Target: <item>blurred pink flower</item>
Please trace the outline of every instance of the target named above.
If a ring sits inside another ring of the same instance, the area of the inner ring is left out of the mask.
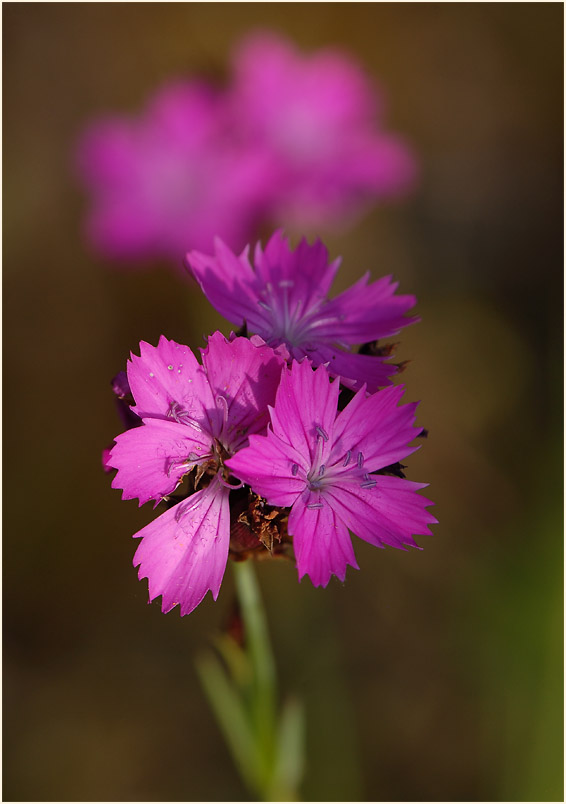
[[[97,252],[109,258],[148,258],[171,257],[180,263],[188,247],[211,249],[214,235],[219,235],[236,248],[241,248],[253,232],[268,178],[263,155],[244,149],[237,144],[227,113],[226,97],[201,81],[169,83],[151,98],[144,111],[137,117],[112,116],[98,119],[87,128],[78,144],[77,161],[79,174],[89,194],[91,204],[86,223],[87,237]]]
[[[374,201],[398,195],[413,184],[417,168],[411,151],[398,136],[384,132],[380,99],[361,67],[345,53],[328,49],[301,56],[290,43],[273,33],[257,33],[244,40],[236,50],[227,87],[221,90],[200,80],[169,82],[150,98],[144,110],[137,116],[112,115],[93,121],[80,138],[76,158],[79,176],[89,196],[90,205],[85,224],[87,238],[98,253],[109,258],[130,260],[172,258],[180,265],[183,253],[191,249],[210,251],[216,235],[236,251],[258,236],[260,226],[345,226]]]
[[[271,194],[271,216],[277,224],[326,225],[334,221],[345,223],[371,201],[400,194],[413,184],[416,176],[416,163],[411,151],[398,136],[383,131],[382,101],[360,66],[344,52],[330,49],[319,50],[309,55],[301,55],[291,43],[273,33],[254,33],[240,44],[234,55],[234,105],[242,116],[241,125],[245,127],[252,146],[270,158],[276,177]]]

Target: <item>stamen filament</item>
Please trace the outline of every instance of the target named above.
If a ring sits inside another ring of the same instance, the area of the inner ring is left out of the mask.
[[[188,471],[192,468],[187,462],[188,459],[180,459],[178,460],[174,459],[169,462],[167,469],[167,477],[170,477],[173,471],[184,470]]]
[[[226,488],[231,490],[235,490],[241,488],[245,485],[244,483],[240,481],[237,485],[233,485],[229,483],[222,477],[221,473],[218,473],[217,477],[221,485],[222,485]]]

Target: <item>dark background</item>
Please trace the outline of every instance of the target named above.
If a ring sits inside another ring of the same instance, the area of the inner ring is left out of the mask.
[[[198,685],[193,659],[225,621],[233,595],[230,567],[217,604],[208,599],[190,616],[162,615],[131,567],[133,533],[152,518],[151,508],[123,502],[100,467],[100,451],[120,429],[109,381],[141,339],[155,343],[160,333],[196,348],[204,333],[226,325],[201,296],[164,263],[142,272],[121,272],[87,251],[79,233],[86,203],[69,169],[75,139],[90,117],[110,111],[133,113],[166,78],[204,70],[223,74],[231,46],[251,28],[268,27],[288,35],[307,51],[331,44],[351,51],[388,94],[390,127],[412,140],[423,168],[420,188],[405,202],[378,207],[349,233],[324,236],[332,255],[345,257],[337,291],[370,269],[374,277],[393,272],[403,291],[417,293],[422,322],[404,332],[400,357],[413,360],[404,375],[409,400],[422,399],[418,420],[431,431],[425,447],[409,459],[408,478],[428,482],[439,523],[433,537],[420,538],[424,552],[379,551],[355,540],[360,573],[349,569],[346,582],[315,590],[285,563],[259,566],[283,691],[300,694],[308,711],[308,768],[301,795],[307,800],[562,800],[562,409],[562,277],[563,9],[561,4],[3,4],[4,62],[4,800],[235,800],[247,798]]]

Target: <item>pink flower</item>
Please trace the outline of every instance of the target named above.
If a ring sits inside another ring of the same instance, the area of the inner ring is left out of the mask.
[[[391,387],[368,397],[363,387],[345,408],[337,414],[339,381],[332,382],[324,366],[313,372],[308,360],[284,369],[271,416],[271,426],[266,435],[252,435],[248,446],[228,460],[227,464],[236,476],[249,485],[271,505],[289,507],[288,532],[292,535],[300,580],[307,573],[315,586],[326,586],[332,574],[344,581],[347,564],[358,569],[348,530],[377,547],[390,545],[403,550],[406,545],[416,546],[411,534],[431,534],[427,525],[437,520],[424,509],[433,503],[417,493],[424,485],[378,472],[407,456],[416,449],[408,444],[421,430],[414,425],[416,403],[397,407],[403,392],[403,387]]]
[[[365,382],[371,392],[391,383],[388,377],[397,371],[395,366],[384,362],[382,358],[348,352],[351,345],[369,342],[396,334],[401,328],[419,319],[403,315],[417,302],[413,295],[394,295],[398,285],[386,277],[368,284],[369,272],[349,289],[330,301],[327,295],[340,264],[339,259],[329,264],[327,250],[320,241],[310,245],[303,239],[293,253],[281,232],[275,232],[263,252],[259,243],[255,249],[253,264],[249,260],[247,248],[238,258],[219,238],[215,242],[215,257],[192,251],[187,256],[188,266],[211,303],[220,313],[237,326],[245,325],[272,346],[286,344],[292,358],[299,360],[306,356],[316,365],[327,364],[331,375],[340,375],[342,383],[351,387],[358,387]]]
[[[234,56],[234,106],[242,116],[241,125],[245,127],[251,144],[270,156],[276,175],[271,194],[271,213],[274,220],[304,226],[346,222],[371,201],[397,195],[415,183],[416,167],[412,153],[399,137],[384,131],[382,101],[361,67],[345,53],[331,49],[319,50],[309,55],[301,55],[290,42],[273,33],[255,33],[240,44]]]
[[[91,206],[86,227],[88,239],[99,253],[110,258],[150,258],[171,257],[180,263],[187,248],[211,248],[214,235],[220,235],[235,247],[241,248],[254,230],[268,177],[263,157],[236,143],[224,96],[204,83],[187,81],[167,84],[151,98],[144,112],[136,118],[113,116],[96,120],[84,133],[78,147],[77,161],[79,173],[90,197]]]
[[[144,421],[142,426],[128,430],[117,437],[107,464],[118,470],[111,486],[123,490],[123,499],[138,498],[140,505],[152,499],[157,503],[167,498],[191,470],[198,467],[196,477],[200,489],[165,512],[135,535],[142,540],[134,556],[134,566],[140,566],[139,578],[148,577],[150,601],[162,595],[162,611],[167,612],[179,603],[181,616],[187,614],[197,606],[209,590],[217,598],[228,556],[230,533],[229,497],[230,487],[225,459],[247,445],[249,435],[264,432],[268,419],[267,405],[273,403],[284,360],[258,338],[253,342],[245,338],[226,339],[218,332],[209,338],[200,366],[189,348],[162,337],[157,347],[141,342],[140,357],[132,355],[128,365],[128,380],[136,405],[133,411]]]

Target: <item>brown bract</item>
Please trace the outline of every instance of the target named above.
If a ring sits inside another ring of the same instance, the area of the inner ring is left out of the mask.
[[[232,494],[230,502],[231,514],[231,527],[229,555],[234,560],[238,561],[250,558],[261,560],[273,558],[284,558],[293,559],[292,540],[287,531],[288,512],[267,504],[265,500],[247,488]]]

